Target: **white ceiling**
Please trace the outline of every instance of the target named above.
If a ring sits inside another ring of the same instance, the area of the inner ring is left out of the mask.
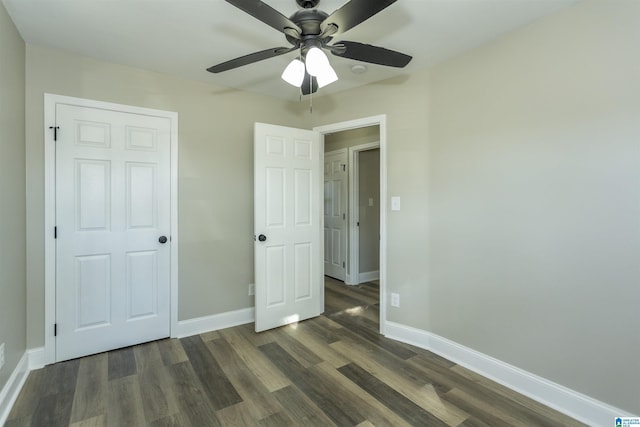
[[[207,73],[206,67],[243,55],[277,46],[289,46],[282,34],[222,0],[2,0],[25,41],[30,44],[56,48],[100,59],[223,86],[290,99],[298,99],[298,90],[280,80],[280,73],[296,53],[291,53],[218,74]],[[357,62],[328,55],[340,78],[338,82],[321,89],[319,94],[333,93],[392,77],[411,73],[442,61],[559,10],[580,0],[399,0],[385,10],[337,38],[380,46],[412,55],[414,59],[404,70],[368,64],[366,74],[354,75],[349,68]],[[298,7],[294,0],[263,0],[286,16],[291,15]],[[318,8],[330,14],[347,1],[343,0],[321,0]]]

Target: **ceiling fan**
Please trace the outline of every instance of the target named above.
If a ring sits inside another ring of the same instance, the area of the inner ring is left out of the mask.
[[[404,67],[412,60],[411,56],[392,50],[352,41],[341,41],[331,44],[334,37],[341,34],[358,25],[397,1],[398,0],[350,0],[330,15],[316,8],[321,0],[295,0],[301,8],[288,18],[260,0],[226,0],[226,1],[266,24],[283,33],[291,46],[272,48],[239,57],[210,67],[206,70],[215,74],[298,50],[301,54],[289,64],[283,73],[282,78],[289,83],[300,88],[303,95],[314,93],[317,89],[337,80],[337,76],[323,50],[327,50],[336,56],[369,63],[400,68]]]

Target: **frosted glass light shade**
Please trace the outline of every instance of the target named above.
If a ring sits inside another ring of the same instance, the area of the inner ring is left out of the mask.
[[[318,48],[314,47],[307,52],[306,57],[306,62],[307,72],[311,75],[316,77],[324,72],[327,66],[330,67],[328,59],[322,50]]]
[[[306,62],[307,72],[311,75],[316,77],[319,88],[323,87],[338,80],[337,74],[331,66],[325,53],[320,49],[315,47],[308,50],[306,57]]]
[[[305,66],[303,62],[298,59],[293,59],[285,69],[282,74],[282,79],[288,83],[296,87],[300,87],[304,79],[305,73]]]
[[[338,76],[332,67],[327,63],[327,67],[323,71],[322,73],[316,76],[317,81],[318,83],[318,87],[321,88],[330,84],[338,80]]]

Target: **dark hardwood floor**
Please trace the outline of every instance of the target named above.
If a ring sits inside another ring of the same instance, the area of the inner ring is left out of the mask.
[[[236,327],[181,339],[168,339],[51,365],[31,373],[7,421],[6,426],[220,426],[435,426],[577,426],[582,424],[427,351],[386,339],[378,335],[378,288],[375,282],[351,287],[327,278],[326,283],[326,313],[318,318],[258,334],[253,332],[253,324]]]

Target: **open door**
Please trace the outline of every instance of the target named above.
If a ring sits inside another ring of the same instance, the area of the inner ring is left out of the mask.
[[[323,195],[322,190],[323,176],[320,132],[256,123],[254,131],[254,200],[255,306],[255,328],[258,332],[320,315],[324,309],[322,219]]]

